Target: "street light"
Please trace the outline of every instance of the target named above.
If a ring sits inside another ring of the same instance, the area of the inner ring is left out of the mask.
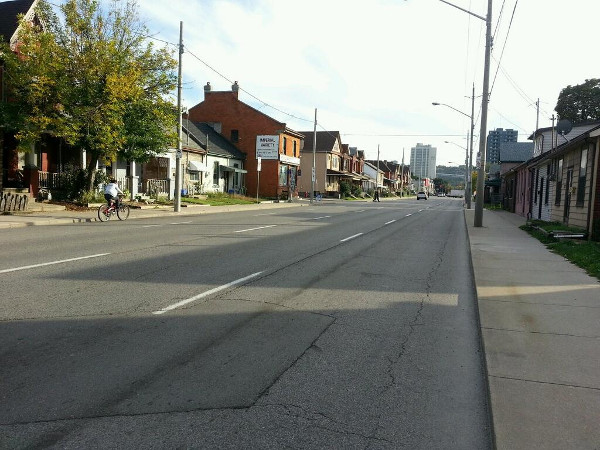
[[[474,219],[474,227],[482,227],[484,191],[485,165],[488,105],[489,99],[489,83],[490,59],[492,40],[491,36],[492,0],[488,0],[488,9],[486,17],[481,16],[451,3],[445,0],[440,1],[480,19],[486,22],[486,40],[484,70],[482,97],[482,107],[479,150],[480,158],[480,163],[478,172],[476,201]]]
[[[475,98],[474,91],[474,82],[473,85],[471,98],[472,100],[471,116],[449,105],[444,103],[432,102],[432,105],[437,106],[445,106],[469,118],[470,120],[470,149],[467,150],[466,167],[465,196],[467,209],[471,209],[472,186],[471,185],[471,171],[472,163],[473,145],[474,123],[474,102]],[[467,139],[469,142],[469,135]]]

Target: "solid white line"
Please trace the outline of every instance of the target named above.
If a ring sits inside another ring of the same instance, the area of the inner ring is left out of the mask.
[[[0,270],[0,273],[5,273],[34,268],[52,265],[81,260],[86,259],[99,257],[103,256],[110,255],[110,253],[101,253],[103,254],[98,254],[68,259],[50,262],[32,265],[9,269]]]
[[[340,240],[340,242],[345,242],[352,239],[362,235],[364,233],[359,233],[357,234],[356,234],[347,238]]]
[[[332,216],[323,216],[321,217],[313,218],[310,220],[318,220],[326,218],[330,218]]]
[[[262,229],[274,227],[278,226],[276,225],[271,225],[267,226],[263,226],[249,229],[233,231],[236,233],[239,233],[248,231],[252,231]]]
[[[359,211],[355,211],[358,213],[366,211],[367,210],[357,210]]]
[[[385,225],[386,225],[396,222],[396,220],[392,220],[390,221],[385,223]]]
[[[254,215],[254,217],[265,216],[275,215],[277,213],[263,213],[265,214],[260,214]]]
[[[159,225],[144,225],[146,226],[142,226],[142,228],[157,227],[161,226]]]
[[[158,315],[164,314],[169,311],[180,307],[195,301],[213,294],[244,282],[257,276],[263,272],[261,271],[239,279],[224,285],[215,288],[190,298],[168,306],[158,311],[154,311],[153,314]]]
[[[192,221],[188,221],[184,222],[181,222],[171,223],[171,225],[175,225],[186,224],[192,223]]]

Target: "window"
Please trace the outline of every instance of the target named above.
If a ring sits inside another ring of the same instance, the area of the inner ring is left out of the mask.
[[[538,185],[539,179],[539,169],[536,169],[535,174],[535,186],[534,193],[535,191],[534,198],[534,203],[537,204]]]
[[[232,129],[230,135],[231,139],[230,139],[232,143],[238,143],[239,141],[239,130],[235,129]]]
[[[587,162],[588,148],[585,147],[581,149],[580,167],[579,172],[577,192],[576,206],[580,207],[584,206],[585,194],[586,180],[587,166]]]
[[[214,162],[213,171],[213,185],[218,185],[219,183],[219,162],[217,161]]]
[[[563,177],[562,173],[563,167],[563,159],[561,158],[562,159],[558,160],[557,166],[556,179],[556,183],[555,190],[556,188],[555,197],[555,205],[557,206],[561,204],[562,179]]]
[[[287,186],[287,178],[288,166],[283,164],[279,166],[279,185],[282,186]]]
[[[201,172],[195,171],[190,171],[189,174],[189,180],[192,181],[199,181],[199,173]]]
[[[287,138],[285,137],[283,137],[283,154],[286,154],[287,144]]]
[[[297,154],[297,141],[293,141],[293,156],[295,157],[299,156]]]

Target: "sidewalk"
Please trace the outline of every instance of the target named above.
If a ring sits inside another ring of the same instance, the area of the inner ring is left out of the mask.
[[[182,206],[179,213],[175,213],[172,206],[164,207],[149,206],[141,209],[132,209],[128,220],[158,217],[181,217],[193,215],[252,210],[263,211],[275,208],[285,208],[307,206],[309,201],[297,201],[292,203],[285,202],[242,205],[217,206],[199,205]],[[0,215],[0,229],[44,225],[56,225],[98,221],[97,209],[86,211],[70,211],[62,210],[26,212]]]
[[[488,379],[496,447],[502,449],[600,449],[600,283],[563,258],[548,251],[544,245],[517,227],[525,223],[525,218],[507,212],[484,210],[483,227],[474,228],[474,209],[465,211],[474,271]]]

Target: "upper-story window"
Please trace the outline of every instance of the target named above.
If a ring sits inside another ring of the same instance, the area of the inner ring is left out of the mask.
[[[293,156],[295,157],[299,156],[297,154],[297,141],[294,140],[293,143]]]
[[[283,137],[283,154],[286,154],[287,144],[287,138],[285,137]]]
[[[231,138],[232,139],[230,139],[232,143],[238,143],[239,141],[239,130],[233,129],[232,129],[230,134]]]

